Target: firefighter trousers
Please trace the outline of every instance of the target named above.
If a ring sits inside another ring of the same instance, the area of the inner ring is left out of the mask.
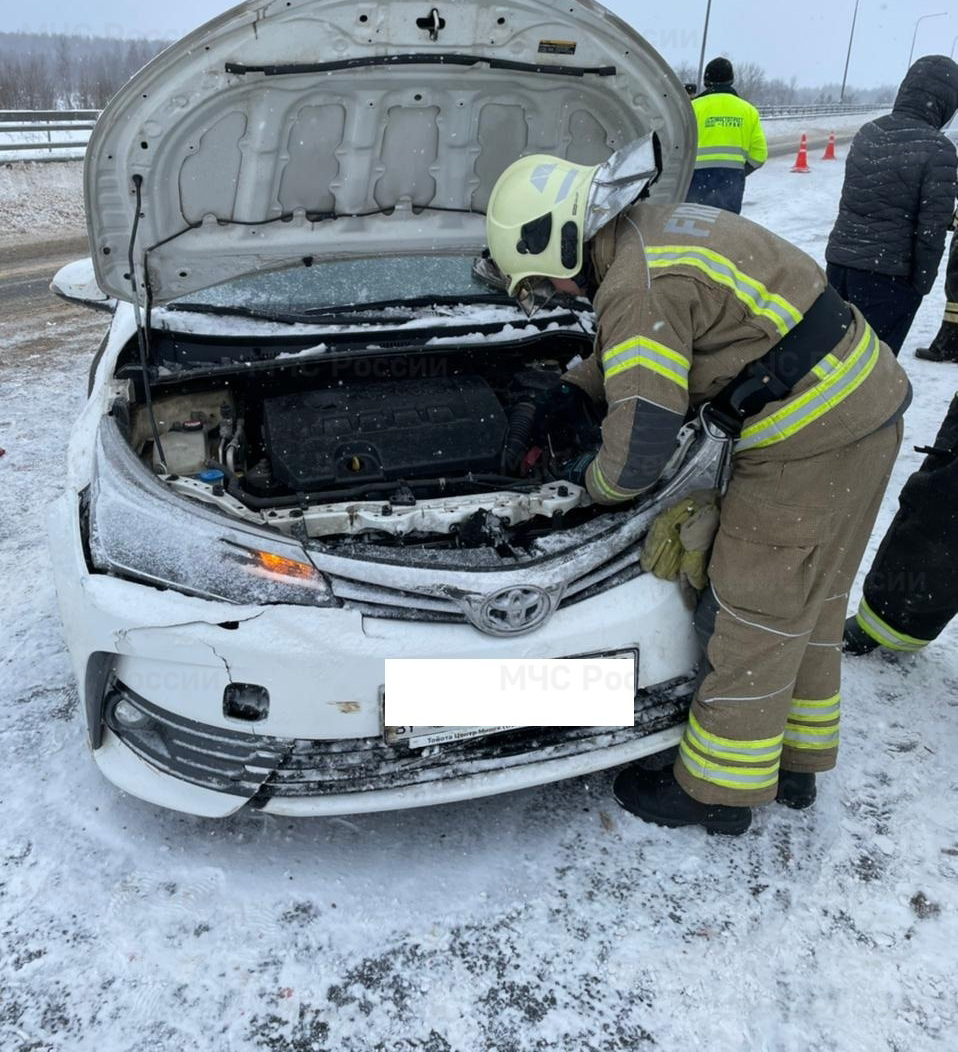
[[[880,546],[864,584],[862,601],[857,616],[858,624],[866,634],[890,650],[916,652],[935,639],[958,614],[958,394],[954,398],[932,448],[919,470],[906,481],[899,498],[899,509]]]
[[[775,798],[779,769],[803,772],[827,771],[836,764],[839,729],[841,641],[849,591],[864,553],[901,442],[902,422],[897,420],[870,435],[841,448],[801,460],[761,460],[739,455],[721,510],[721,521],[709,569],[716,622],[707,646],[708,671],[697,690],[675,764],[676,779],[689,794],[703,803],[750,806],[766,803]]]

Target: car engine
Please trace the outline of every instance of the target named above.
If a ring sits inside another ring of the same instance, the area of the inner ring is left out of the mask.
[[[296,492],[324,491],[338,487],[469,473],[498,473],[509,421],[491,386],[479,376],[406,380],[390,380],[289,394],[268,399],[263,402],[263,440],[275,482]]]
[[[575,403],[575,412],[556,411],[570,400],[554,396],[563,385],[561,362],[506,351],[496,356],[430,355],[331,362],[252,373],[232,373],[227,384],[185,382],[155,393],[152,403],[164,453],[161,461],[144,405],[132,408],[129,424],[131,445],[176,492],[218,506],[233,515],[313,537],[351,537],[383,543],[433,543],[462,546],[520,543],[525,537],[554,531],[574,518],[597,515],[583,489],[563,483],[559,466],[573,454],[600,444],[599,410],[590,411],[584,398]]]

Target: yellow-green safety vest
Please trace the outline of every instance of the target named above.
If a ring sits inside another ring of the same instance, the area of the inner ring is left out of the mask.
[[[757,110],[749,103],[736,95],[725,92],[715,92],[691,100],[698,127],[698,139],[695,169],[721,168],[744,170],[747,163],[752,169],[760,167],[767,158],[767,145]]]

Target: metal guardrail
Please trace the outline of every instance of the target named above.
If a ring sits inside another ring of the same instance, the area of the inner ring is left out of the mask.
[[[788,105],[778,106],[757,106],[760,117],[764,120],[786,119],[798,117],[833,116],[862,114],[890,109],[890,104],[873,103],[868,105],[862,104],[849,105],[845,104]]]
[[[91,132],[101,111],[95,110],[0,110],[0,159],[9,152],[14,153],[26,151],[44,152],[45,156],[30,159],[37,160],[55,159],[52,151],[86,148],[86,139],[55,139],[53,134]],[[29,141],[3,141],[7,135],[39,135],[44,135],[45,139]]]
[[[92,131],[100,110],[0,110],[0,160],[10,153],[31,151],[44,154],[30,159],[42,161],[68,158],[54,156],[54,151],[85,148],[86,140],[53,139],[54,134],[86,132]],[[862,114],[884,109],[880,104],[862,105],[817,104],[809,105],[761,106],[757,108],[763,120],[775,120],[788,118]],[[45,139],[38,141],[8,142],[3,139],[7,135],[45,135]],[[19,158],[7,157],[8,161]]]

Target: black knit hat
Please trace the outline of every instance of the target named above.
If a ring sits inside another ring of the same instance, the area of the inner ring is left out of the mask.
[[[710,61],[705,68],[704,75],[704,82],[706,87],[712,87],[732,84],[734,77],[734,72],[732,64],[728,59],[720,57]]]

